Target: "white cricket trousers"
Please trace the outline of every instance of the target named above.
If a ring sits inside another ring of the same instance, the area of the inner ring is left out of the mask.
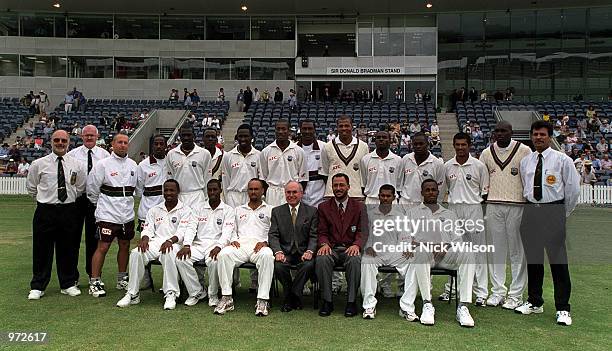
[[[161,239],[153,239],[149,241],[149,249],[145,252],[139,252],[137,247],[131,251],[129,259],[129,279],[127,292],[134,296],[139,294],[140,284],[145,272],[145,267],[150,261],[158,259],[162,265],[163,271],[163,283],[162,288],[165,295],[170,291],[174,292],[178,298],[180,292],[178,278],[178,273],[175,261],[176,254],[180,250],[180,246],[176,244],[172,244],[172,249],[168,252],[163,254],[159,251],[161,246],[166,241]]]
[[[489,267],[489,273],[492,286],[491,289],[491,294],[516,298],[521,299],[527,282],[526,265],[526,261],[520,233],[520,227],[523,211],[523,207],[518,205],[488,204],[486,210],[487,242],[495,246],[495,252],[489,253],[488,257]],[[509,253],[510,260],[512,279],[509,289],[506,288],[506,259]]]
[[[459,301],[463,303],[472,303],[472,288],[474,272],[474,260],[473,255],[459,252],[448,251],[442,260],[436,264],[434,261],[432,253],[422,252],[415,252],[413,257],[410,259],[405,275],[404,293],[400,299],[400,308],[405,311],[414,313],[415,309],[414,302],[419,290],[423,301],[431,301],[431,278],[430,271],[432,267],[453,270],[457,270],[458,288],[459,292],[458,297]]]
[[[285,193],[284,191],[284,187],[280,186],[278,186],[270,185],[266,192],[265,201],[268,204],[274,207],[282,205],[286,203]]]
[[[468,232],[466,231],[462,238],[464,242],[470,242],[476,245],[486,245],[486,237],[485,230],[479,231],[477,229],[484,225],[484,218],[481,204],[449,204],[449,209],[455,213],[459,219],[472,221],[471,226],[478,225],[474,231]],[[478,253],[473,253],[475,265],[475,278],[473,286],[473,293],[478,297],[486,299],[488,295],[488,281],[487,252],[480,252]],[[450,276],[445,286],[445,291],[449,293],[451,289],[450,282]]]
[[[195,190],[197,191],[185,192],[179,192],[179,199],[182,203],[191,208],[196,208],[198,204],[202,204],[208,201],[206,192],[203,190]]]
[[[239,266],[244,263],[249,262],[255,264],[258,272],[258,289],[257,298],[268,300],[274,271],[274,256],[270,247],[263,247],[257,253],[253,252],[258,240],[252,239],[246,239],[244,240],[239,240],[240,246],[239,248],[229,245],[222,249],[218,256],[218,270],[219,280],[222,291],[222,295],[227,296],[232,295],[232,285],[234,268]]]
[[[389,254],[383,255],[379,254],[375,257],[365,254],[362,256],[361,263],[361,278],[360,287],[363,300],[362,306],[364,309],[371,308],[375,308],[377,303],[375,296],[377,289],[377,280],[378,268],[383,265],[395,267],[398,271],[401,277],[405,275],[408,264],[408,260],[400,253],[396,254]],[[388,273],[389,277],[395,274]]]
[[[208,291],[208,296],[216,296],[219,289],[218,264],[218,256],[216,261],[209,257],[210,252],[216,245],[209,247],[205,247],[197,244],[191,246],[191,258],[180,259],[176,258],[176,262],[177,268],[184,283],[190,297],[194,297],[203,291],[197,272],[193,265],[196,262],[204,260],[206,264],[209,278]]]
[[[225,195],[225,203],[229,205],[230,207],[235,208],[248,203],[249,199],[248,200],[248,195],[246,191],[244,192],[232,191],[228,191],[224,193]]]

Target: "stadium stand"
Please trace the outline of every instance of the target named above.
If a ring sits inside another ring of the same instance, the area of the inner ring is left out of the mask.
[[[30,118],[30,114],[28,108],[20,103],[19,98],[13,98],[5,97],[0,100],[0,140],[4,141]]]

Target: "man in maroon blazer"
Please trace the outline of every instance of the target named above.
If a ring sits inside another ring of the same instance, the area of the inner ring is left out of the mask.
[[[360,282],[361,266],[361,251],[367,240],[367,217],[363,202],[348,197],[348,192],[350,188],[349,178],[346,174],[340,173],[333,176],[332,181],[332,189],[334,197],[324,202],[319,205],[318,244],[318,249],[315,265],[316,273],[322,292],[323,303],[319,312],[319,316],[329,316],[333,310],[332,293],[332,276],[334,266],[343,266],[346,272],[348,294],[345,317],[354,317],[357,313],[356,300]]]

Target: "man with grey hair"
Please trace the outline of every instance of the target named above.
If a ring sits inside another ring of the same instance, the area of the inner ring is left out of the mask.
[[[317,234],[318,218],[317,209],[302,203],[303,191],[302,185],[296,181],[289,181],[285,187],[285,195],[286,203],[271,210],[271,223],[268,235],[268,242],[275,256],[274,273],[283,286],[284,300],[281,311],[288,312],[294,309],[302,309],[302,297],[304,285],[314,272],[314,262],[313,257],[317,247]],[[293,281],[291,275],[291,265],[297,266],[297,272]]]
[[[95,207],[89,200],[86,192],[77,199],[77,221],[80,234],[85,226],[85,253],[86,271],[89,277],[91,277],[91,270],[92,258],[97,246],[96,232]],[[82,145],[71,150],[67,155],[72,157],[82,164],[88,175],[97,162],[110,156],[109,152],[96,145],[99,135],[98,130],[95,126],[90,124],[82,128],[80,136],[82,141]],[[75,242],[77,251],[79,250],[81,240]]]

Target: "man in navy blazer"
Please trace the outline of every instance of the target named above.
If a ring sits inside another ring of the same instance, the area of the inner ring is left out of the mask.
[[[357,313],[356,299],[360,283],[362,249],[367,240],[367,215],[363,203],[348,196],[350,185],[349,177],[345,174],[339,173],[332,177],[332,189],[334,197],[324,202],[319,205],[318,243],[319,249],[317,253],[315,268],[318,280],[321,288],[323,303],[319,312],[319,316],[329,316],[333,310],[332,293],[332,279],[333,269],[335,265],[343,266],[346,271],[347,287],[347,303],[345,311],[345,317],[354,317]]]
[[[287,203],[272,209],[271,218],[271,224],[268,237],[268,242],[275,256],[274,273],[283,286],[284,300],[281,311],[288,312],[294,309],[302,309],[302,297],[304,285],[314,272],[314,262],[313,258],[317,247],[317,230],[318,222],[317,209],[302,203],[303,191],[302,185],[295,181],[289,181],[285,187],[285,196]],[[291,275],[291,265],[297,265],[297,272],[293,281]]]

